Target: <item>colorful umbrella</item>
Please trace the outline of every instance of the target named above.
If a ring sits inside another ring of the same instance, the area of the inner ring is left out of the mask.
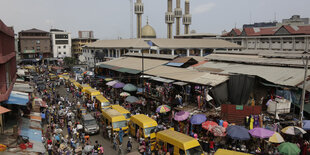
[[[269,142],[276,143],[280,143],[284,142],[284,140],[282,136],[277,132],[276,132],[269,138]]]
[[[116,88],[123,88],[125,84],[121,82],[119,82],[115,84],[111,87]]]
[[[158,113],[165,113],[170,111],[171,109],[171,107],[167,105],[162,105],[160,106],[156,109],[157,114]]]
[[[283,143],[277,147],[280,153],[284,155],[298,155],[300,152],[301,151],[296,144],[291,143],[287,142],[286,142],[284,143]]]
[[[195,114],[197,115],[193,115],[190,120],[191,124],[198,125],[206,121],[207,119],[205,115],[203,114]]]
[[[207,130],[211,130],[212,127],[217,126],[219,125],[215,122],[211,121],[207,121],[202,123],[202,128],[206,129]]]
[[[112,86],[119,82],[118,80],[112,80],[114,81],[110,81],[106,83],[106,85],[111,86]]]
[[[265,138],[268,138],[272,136],[275,132],[264,128],[256,128],[249,130],[249,133],[254,137],[259,138],[263,138],[261,139]]]
[[[123,88],[124,91],[130,91],[128,92],[137,91],[137,87],[132,84],[126,84]]]
[[[299,127],[295,126],[289,126],[284,128],[280,131],[286,134],[293,135],[299,135],[307,133],[306,132],[306,131]]]
[[[175,120],[178,121],[183,121],[187,119],[189,117],[190,113],[186,111],[179,111],[181,112],[177,112],[174,117]]]
[[[222,136],[220,137],[226,136],[226,132],[225,134],[226,130],[227,129],[221,126],[214,126],[211,128],[211,132],[212,132],[214,136]]]
[[[227,130],[228,137],[229,135],[232,139],[239,140],[249,140],[250,138],[250,136],[248,132],[249,130],[241,126],[235,125],[227,127],[226,132]]]
[[[125,100],[126,102],[133,103],[140,101],[139,100],[137,97],[133,96],[128,96]]]
[[[125,97],[129,96],[131,95],[127,92],[122,92],[121,94],[120,92],[120,96]]]

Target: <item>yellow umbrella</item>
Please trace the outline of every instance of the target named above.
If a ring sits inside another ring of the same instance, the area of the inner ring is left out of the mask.
[[[276,132],[269,138],[269,142],[276,143],[280,143],[284,142],[284,140],[282,136],[277,132]]]

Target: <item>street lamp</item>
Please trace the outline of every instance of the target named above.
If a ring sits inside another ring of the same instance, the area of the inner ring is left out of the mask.
[[[305,89],[307,80],[308,65],[309,55],[306,54],[310,54],[309,53],[305,51],[304,53],[303,51],[302,59],[305,71],[304,76],[303,86],[302,95],[302,100],[300,108],[300,119],[301,127],[303,127],[303,115],[304,107],[305,97],[306,87]]]

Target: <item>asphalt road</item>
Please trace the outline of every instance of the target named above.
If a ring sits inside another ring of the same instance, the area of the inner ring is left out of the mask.
[[[100,133],[95,135],[91,135],[90,138],[91,145],[94,145],[96,140],[98,143],[102,145],[104,149],[104,154],[111,155],[118,154],[118,151],[115,151],[113,148],[113,146],[112,141],[111,143],[109,139],[103,137],[102,131],[100,128]],[[61,86],[57,88],[57,91],[60,95],[61,96],[65,97],[68,96],[69,100],[72,101],[72,94],[68,93],[65,89],[64,86]],[[127,143],[129,135],[128,137],[128,135],[124,137],[123,140],[122,150],[123,154],[126,154],[127,152]],[[138,149],[138,144],[134,138],[132,138],[133,146],[132,151],[137,151]],[[63,130],[63,132],[66,136],[67,133],[67,130]]]

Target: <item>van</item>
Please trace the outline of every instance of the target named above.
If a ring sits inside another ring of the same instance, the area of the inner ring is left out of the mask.
[[[150,140],[151,140],[155,138],[155,129],[157,126],[158,125],[156,121],[153,119],[143,114],[138,114],[140,115],[135,115],[131,116],[129,123],[130,134],[133,136],[138,136],[136,135],[138,130],[139,129],[141,137],[146,138],[150,138]]]
[[[102,95],[98,95],[94,98],[96,99],[95,101],[97,106],[96,106],[99,111],[100,109],[100,111],[104,109],[111,108],[111,104],[110,104],[109,100],[108,100]]]
[[[91,87],[90,85],[86,84],[81,84],[81,86],[80,84],[78,88],[80,92],[81,91],[83,93],[88,89],[92,88]]]
[[[99,133],[99,127],[97,123],[95,118],[90,114],[85,114],[87,115],[83,115],[82,118],[82,122],[84,130],[85,133],[88,134],[95,134]]]
[[[157,150],[161,149],[162,150],[167,150],[167,151],[171,150],[170,154],[189,155],[203,155],[203,152],[201,147],[198,141],[194,138],[182,133],[176,131],[170,130],[172,129],[168,129],[166,130],[160,131],[156,133]]]
[[[128,133],[128,126],[126,118],[120,113],[117,111],[113,109],[105,109],[103,110],[102,111],[102,120],[106,127],[111,126],[113,132],[118,132],[120,129],[121,127],[124,132],[124,133]]]
[[[128,121],[129,121],[131,114],[128,110],[123,107],[119,105],[113,105],[111,106],[113,110],[114,109],[119,112],[123,115],[124,115],[127,120]]]

